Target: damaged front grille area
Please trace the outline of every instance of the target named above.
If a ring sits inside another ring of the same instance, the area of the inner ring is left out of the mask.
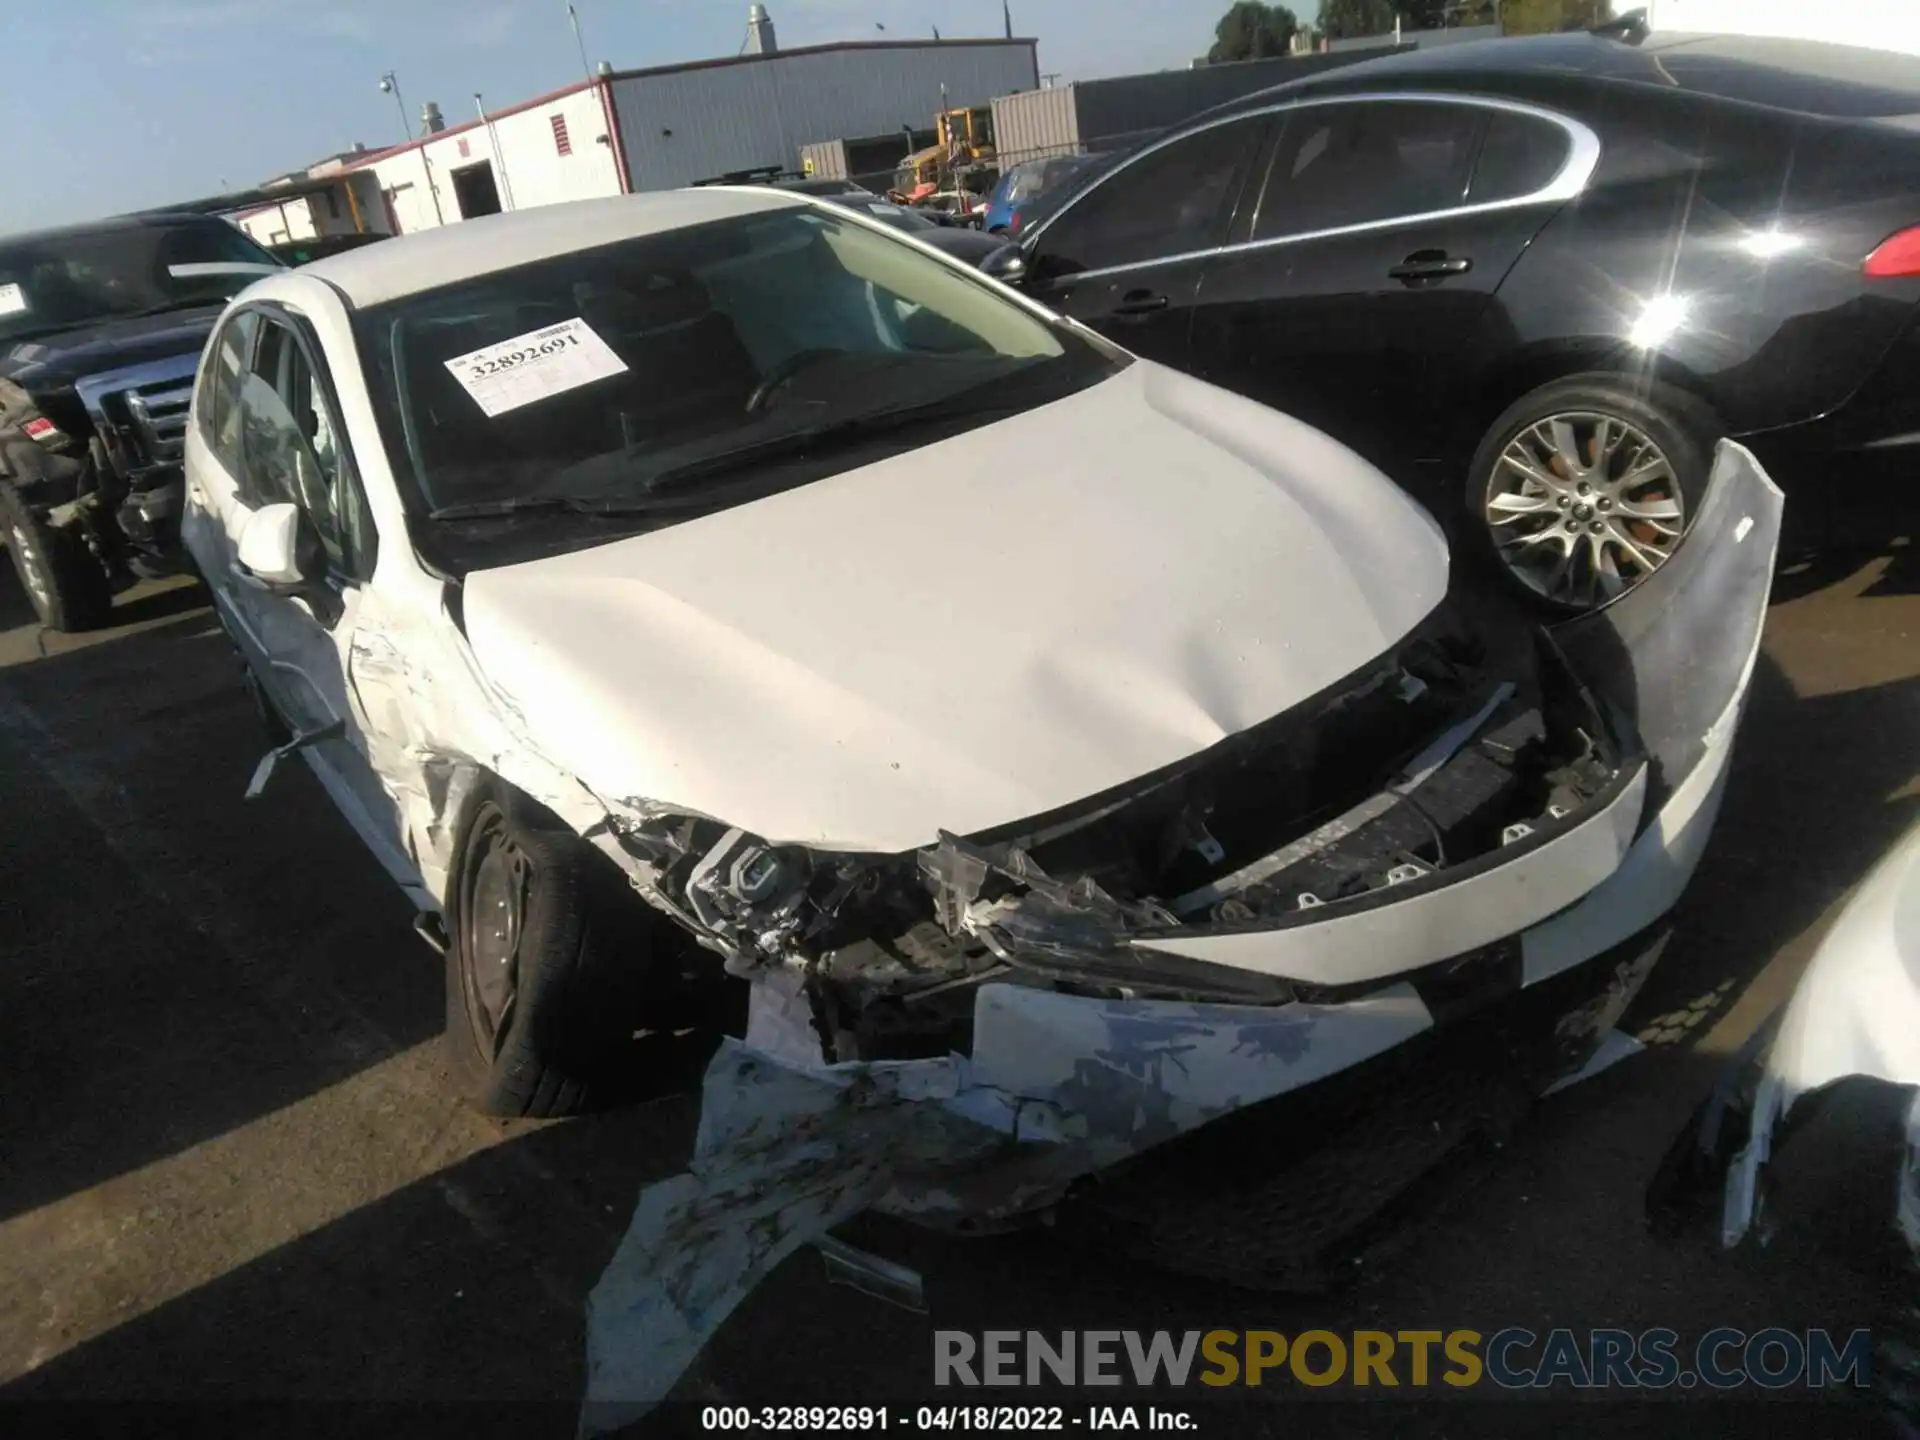
[[[1517,624],[1467,629],[1444,607],[1394,652],[1319,697],[1117,794],[1023,825],[1016,834],[941,838],[917,854],[877,858],[773,846],[709,819],[663,814],[622,834],[627,851],[648,863],[640,888],[745,976],[774,965],[801,971],[824,1055],[833,1060],[912,1058],[966,1048],[975,988],[989,977],[1095,996],[1275,1004],[1324,995],[1328,987],[1160,950],[1141,942],[1300,926],[1423,891],[1499,862],[1510,847],[1534,847],[1577,820],[1621,775],[1624,748],[1543,630]]]

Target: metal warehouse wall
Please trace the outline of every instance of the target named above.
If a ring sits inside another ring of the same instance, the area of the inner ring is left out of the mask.
[[[619,127],[634,191],[671,188],[736,171],[765,166],[797,167],[802,145],[840,138],[866,137],[930,125],[945,86],[947,103],[952,107],[988,105],[995,96],[1038,86],[1034,40],[865,44],[797,50],[666,70],[623,74],[613,81]]]
[[[995,140],[1002,163],[1087,150],[1119,149],[1213,107],[1293,80],[1394,52],[1390,45],[1355,55],[1317,54],[1198,67],[1194,69],[1100,79],[1000,98],[994,104]]]
[[[998,97],[993,102],[993,122],[996,151],[1004,163],[1059,154],[1074,154],[1081,146],[1075,84]]]
[[[800,168],[805,174],[822,179],[845,179],[851,174],[846,144],[842,139],[801,145],[800,150]]]

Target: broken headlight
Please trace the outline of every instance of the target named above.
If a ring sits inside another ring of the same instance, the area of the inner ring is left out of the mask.
[[[699,859],[688,878],[685,892],[690,906],[701,923],[715,930],[750,919],[776,920],[803,891],[807,872],[804,856],[785,853],[733,827]]]
[[[652,864],[652,882],[643,887],[729,956],[730,968],[745,969],[794,955],[810,956],[831,945],[837,921],[851,903],[884,889],[887,860],[790,845],[776,845],[742,829],[701,817],[664,813],[623,834],[624,847]]]

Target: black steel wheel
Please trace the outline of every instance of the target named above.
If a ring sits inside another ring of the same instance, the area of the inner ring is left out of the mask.
[[[518,987],[521,937],[524,933],[531,864],[496,804],[484,802],[469,838],[460,873],[462,930],[457,939],[463,1007],[475,1047],[491,1061],[497,1058],[512,1021]]]
[[[461,1085],[480,1110],[506,1116],[555,1117],[658,1094],[694,1083],[716,1040],[687,1004],[688,976],[720,969],[645,905],[615,864],[536,806],[503,786],[488,782],[467,813],[450,879],[446,920],[446,1042]]]
[[[107,575],[75,529],[50,526],[11,484],[0,483],[0,534],[37,619],[48,629],[73,632],[96,628],[105,623],[112,607],[112,589]]]

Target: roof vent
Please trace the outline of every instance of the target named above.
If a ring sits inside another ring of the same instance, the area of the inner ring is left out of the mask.
[[[745,47],[745,54],[774,54],[777,50],[774,24],[764,3],[753,3],[750,8]]]
[[[439,107],[436,102],[428,101],[421,108],[421,135],[437,134],[445,130],[446,125]]]

